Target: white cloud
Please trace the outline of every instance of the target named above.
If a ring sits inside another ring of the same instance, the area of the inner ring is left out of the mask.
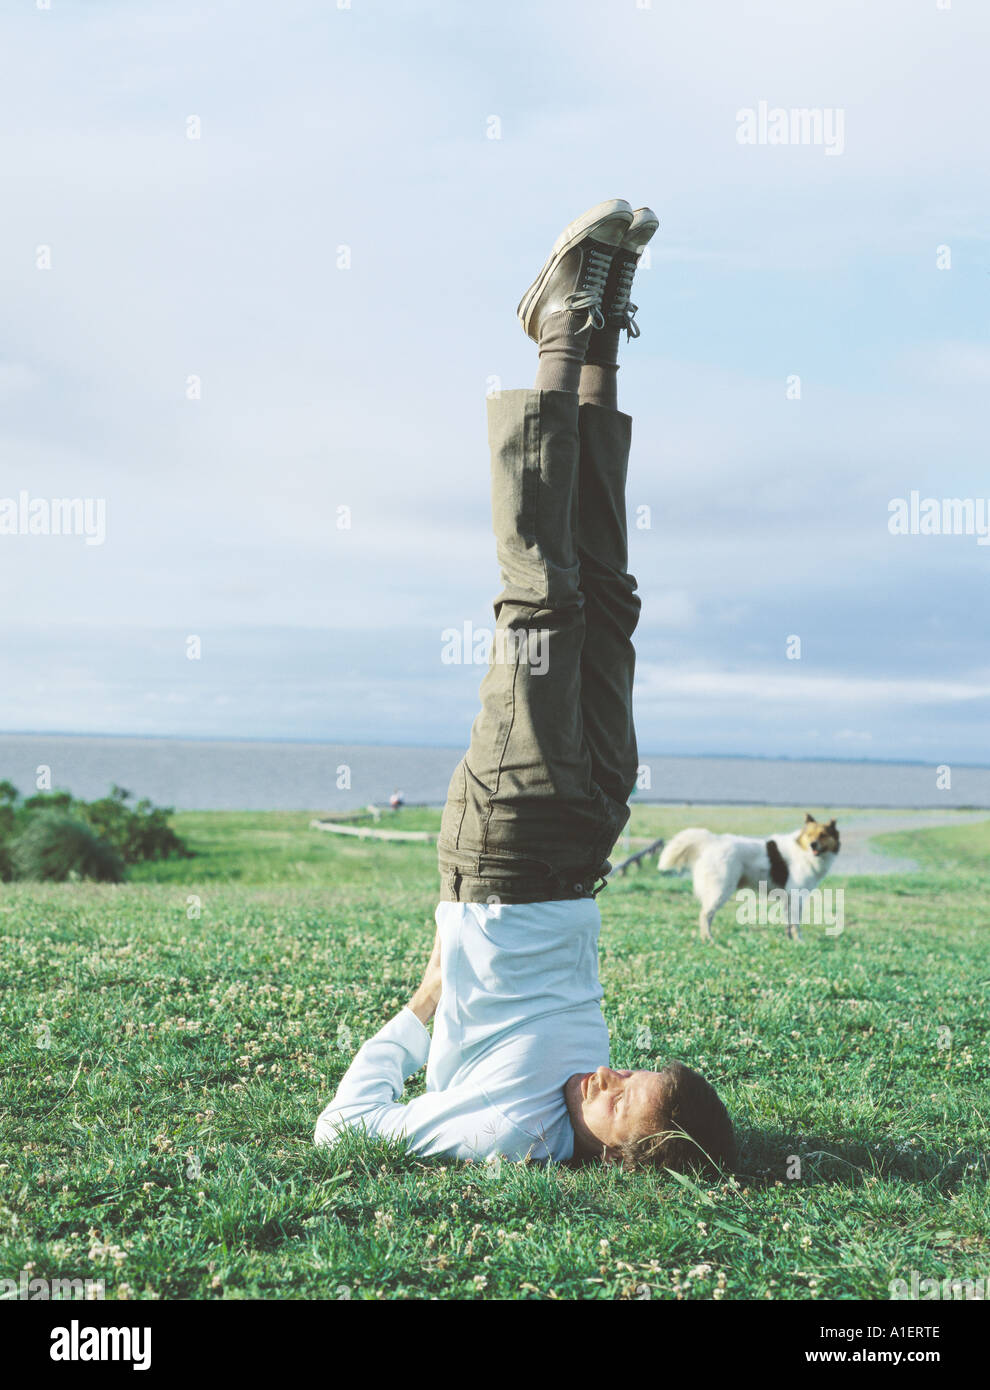
[[[686,629],[696,621],[696,604],[686,592],[673,590],[663,592],[651,598],[649,608],[649,620],[651,625],[660,628]]]
[[[685,695],[714,699],[741,699],[764,702],[768,705],[821,702],[838,705],[867,706],[907,706],[963,702],[990,699],[990,679],[946,680],[806,674],[796,669],[780,674],[762,668],[744,672],[734,672],[659,666],[642,662],[637,673],[639,681],[638,693],[643,702]]]
[[[962,386],[985,385],[990,382],[990,350],[985,343],[957,341],[940,341],[917,348],[908,357],[907,365],[923,380],[942,386]]]
[[[904,7],[902,0],[761,0],[690,5],[577,5],[468,7],[449,1],[344,10],[305,0],[271,6],[174,0],[167,13],[123,2],[4,16],[4,218],[0,226],[7,365],[2,367],[4,496],[27,484],[33,494],[106,496],[108,542],[98,553],[51,544],[0,546],[5,609],[39,634],[24,673],[60,677],[61,646],[44,640],[51,616],[92,626],[93,674],[58,710],[79,729],[123,717],[101,644],[126,627],[229,630],[254,624],[351,632],[485,618],[498,583],[488,512],[483,390],[489,374],[509,385],[531,381],[535,354],[514,320],[515,302],[565,217],[613,192],[656,203],[663,224],[651,271],[638,282],[643,340],[622,349],[621,400],[636,415],[629,501],[653,506],[654,531],[631,536],[647,628],[686,654],[684,701],[833,699],[856,729],[852,706],[973,701],[984,687],[967,673],[977,619],[965,595],[983,552],[890,542],[886,499],[951,478],[952,495],[972,493],[983,475],[988,357],[973,320],[972,269],[985,254],[990,97],[983,75],[990,11]],[[858,665],[848,676],[705,675],[704,658],[741,631],[756,643],[780,594],[791,598],[795,625],[822,618],[833,664]],[[883,654],[862,654],[858,595],[887,591],[892,615],[940,613],[940,681],[885,680]],[[846,154],[738,146],[734,112],[759,101],[846,109]],[[370,649],[338,687],[341,734],[397,672]],[[249,713],[256,733],[283,718],[292,701],[263,692]],[[6,685],[8,723],[29,725],[38,707]],[[414,738],[429,689],[406,682],[409,731]],[[934,246],[949,239],[960,251],[949,274],[934,271]],[[53,244],[54,270],[33,269],[37,243]],[[187,373],[203,374],[202,403],[181,394]],[[802,374],[803,401],[784,400],[784,377]],[[354,507],[353,531],[333,529],[338,503]],[[203,116],[203,140],[185,140],[187,114]],[[336,271],[338,243],[353,246],[353,270]],[[483,137],[490,112],[503,118],[502,141]],[[662,698],[642,664],[641,695]]]
[[[30,390],[37,385],[39,378],[36,372],[22,363],[0,363],[0,399],[7,400]]]

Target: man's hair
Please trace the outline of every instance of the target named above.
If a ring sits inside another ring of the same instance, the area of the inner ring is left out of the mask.
[[[671,1062],[660,1071],[661,1093],[650,1132],[620,1146],[621,1165],[630,1170],[649,1166],[664,1167],[682,1172],[694,1169],[713,1175],[718,1169],[731,1169],[736,1157],[735,1138],[731,1121],[724,1105],[711,1085],[698,1073],[680,1062]]]

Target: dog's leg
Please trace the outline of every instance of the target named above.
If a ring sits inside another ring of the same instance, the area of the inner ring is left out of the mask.
[[[802,910],[800,900],[795,904],[792,895],[788,893],[787,920],[787,938],[799,942],[803,942],[803,937],[800,928],[800,922]]]
[[[713,935],[711,929],[714,918],[725,905],[737,890],[738,886],[732,887],[727,887],[723,885],[719,887],[709,884],[707,894],[699,896],[702,905],[699,917],[699,927],[701,939],[707,942],[713,942]],[[713,892],[717,895],[712,896]]]
[[[711,923],[717,909],[717,907],[709,909],[702,907],[699,916],[699,926],[700,936],[703,941],[710,943],[714,940],[711,930]]]

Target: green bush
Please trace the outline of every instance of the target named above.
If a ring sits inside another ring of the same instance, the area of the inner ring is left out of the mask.
[[[69,811],[76,805],[82,805],[86,803],[76,803],[70,792],[62,791],[52,791],[39,793],[31,797],[26,798],[16,810],[16,814],[22,820],[35,812],[56,810],[61,811]]]
[[[174,813],[171,807],[156,807],[147,799],[141,799],[133,809],[126,805],[132,794],[114,784],[109,796],[90,803],[77,803],[78,812],[99,835],[116,849],[126,863],[163,860],[173,857],[192,858],[187,846],[168,824],[168,817]]]
[[[19,794],[11,782],[5,779],[0,781],[0,881],[9,881],[13,876],[13,868],[8,847],[8,843],[13,833],[16,821],[16,805]]]
[[[120,882],[125,876],[124,861],[116,849],[97,834],[89,825],[63,810],[47,810],[31,817],[24,830],[11,841],[9,853],[15,876],[24,879],[61,882],[79,879],[90,879],[102,882]]]
[[[132,794],[115,785],[108,796],[89,803],[76,799],[67,791],[43,792],[21,800],[15,786],[7,780],[0,780],[0,882],[20,878],[60,880],[76,877],[94,878],[103,881],[121,881],[125,864],[192,857],[192,852],[167,822],[174,811],[143,798],[133,808],[127,804]],[[66,837],[64,846],[57,843],[59,834]]]

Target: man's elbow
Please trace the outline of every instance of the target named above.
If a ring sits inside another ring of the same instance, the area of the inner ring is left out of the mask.
[[[346,1123],[338,1112],[328,1108],[318,1118],[314,1133],[314,1143],[318,1146],[329,1147],[336,1143],[340,1136],[340,1132]]]

